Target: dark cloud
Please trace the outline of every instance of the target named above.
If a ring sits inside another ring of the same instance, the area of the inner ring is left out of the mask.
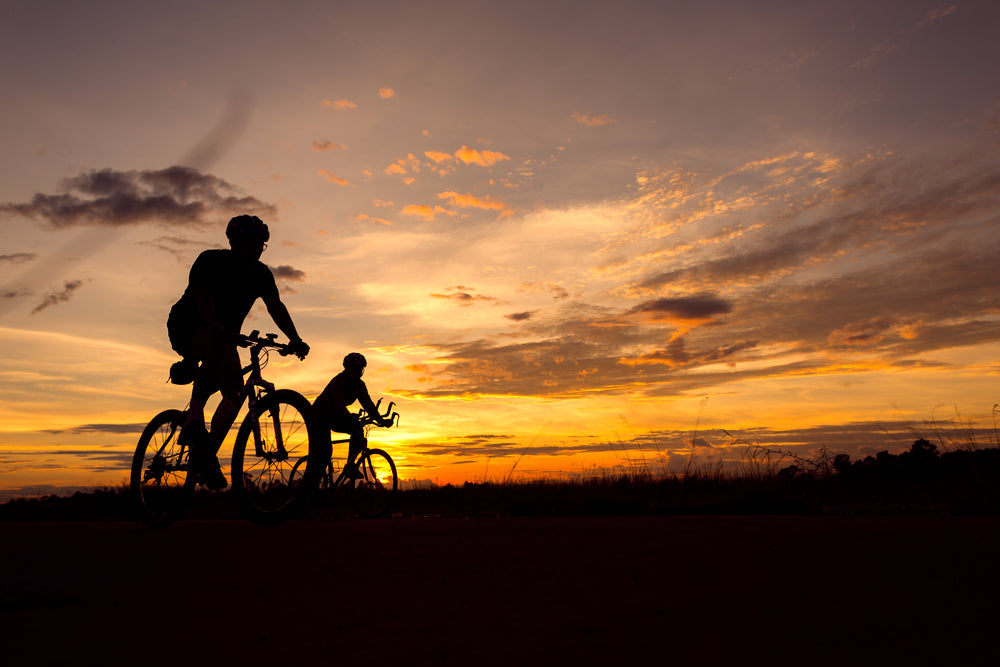
[[[704,294],[687,297],[665,298],[644,302],[631,309],[629,313],[648,313],[659,319],[665,319],[662,316],[694,320],[711,318],[715,316],[731,312],[732,308],[728,302],[712,294]]]
[[[461,306],[470,306],[475,303],[486,302],[497,302],[498,298],[479,294],[473,294],[476,290],[473,288],[462,286],[455,286],[457,287],[447,288],[445,294],[435,293],[428,295],[433,298],[449,300]]]
[[[273,274],[276,279],[294,282],[304,282],[306,278],[305,272],[294,268],[288,265],[282,265],[274,267],[270,267]]]
[[[88,424],[60,430],[46,430],[45,433],[54,434],[73,434],[77,435],[84,434],[139,434],[145,429],[146,423],[126,423],[124,424]]]
[[[505,318],[516,322],[529,320],[533,315],[534,311],[527,311],[523,312],[520,312],[504,315]]]
[[[758,341],[744,341],[716,348],[693,352],[687,351],[685,337],[679,336],[674,339],[663,349],[642,354],[626,361],[626,363],[637,364],[663,363],[673,367],[690,366],[696,366],[724,361],[742,352],[751,350],[759,345]]]
[[[0,263],[20,264],[34,260],[38,256],[34,253],[16,253],[10,254],[0,255]]]
[[[5,299],[14,299],[30,295],[31,291],[25,288],[4,288],[0,293],[0,298]]]
[[[62,288],[48,294],[31,312],[32,315],[52,306],[69,301],[77,290],[83,285],[83,281],[79,280],[74,280],[65,282]]]
[[[65,180],[62,194],[37,193],[29,203],[0,203],[0,213],[21,216],[41,221],[53,228],[100,225],[113,227],[147,223],[183,225],[216,221],[242,213],[273,216],[275,208],[251,196],[243,195],[227,182],[189,167],[175,166],[160,170],[133,171],[93,170]]]

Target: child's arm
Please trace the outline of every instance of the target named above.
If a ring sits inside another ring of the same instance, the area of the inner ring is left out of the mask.
[[[381,426],[384,426],[388,423],[392,423],[381,418],[373,401],[370,396],[366,386],[363,381],[361,381],[358,399],[365,412],[373,418],[375,422]]]

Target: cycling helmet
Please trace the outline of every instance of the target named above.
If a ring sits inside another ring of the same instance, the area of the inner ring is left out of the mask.
[[[363,368],[367,366],[367,362],[365,358],[361,353],[353,352],[344,357],[343,363],[345,368],[354,366]]]
[[[229,240],[234,243],[239,243],[249,241],[257,241],[265,243],[269,240],[269,233],[268,226],[258,217],[245,214],[231,218],[227,226],[226,235]]]

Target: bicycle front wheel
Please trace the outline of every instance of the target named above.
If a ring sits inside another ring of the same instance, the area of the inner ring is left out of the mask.
[[[302,497],[308,493],[313,467],[307,464],[310,444],[311,403],[303,396],[291,390],[279,390],[269,394],[257,403],[256,414],[248,414],[242,424],[235,441],[232,458],[232,478],[234,497],[246,517],[255,523],[263,525],[273,525],[292,518]]]
[[[398,481],[394,462],[385,451],[378,449],[367,449],[359,456],[358,465],[363,477],[355,481],[352,495],[355,509],[362,517],[373,518],[386,516],[392,507],[397,491]]]
[[[182,511],[194,488],[194,476],[188,474],[188,450],[178,442],[184,415],[183,411],[174,409],[164,411],[154,417],[144,430],[138,442],[132,461],[130,479],[130,491],[135,508],[141,521],[152,527],[162,527],[170,524]]]

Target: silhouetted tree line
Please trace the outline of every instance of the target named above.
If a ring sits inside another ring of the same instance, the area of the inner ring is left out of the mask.
[[[900,483],[931,483],[961,478],[966,479],[994,475],[1000,470],[1000,448],[978,449],[961,449],[940,453],[937,446],[926,439],[920,438],[915,441],[909,450],[896,454],[885,451],[852,462],[848,454],[835,455],[828,469],[842,480],[872,482]],[[794,477],[810,474],[799,466],[791,465],[779,471],[779,476]]]

